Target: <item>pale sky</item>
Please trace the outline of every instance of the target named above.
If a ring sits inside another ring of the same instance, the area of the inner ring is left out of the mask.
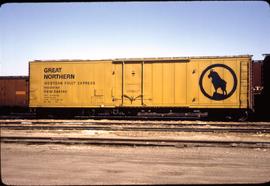
[[[263,1],[209,2],[165,2],[133,2],[67,3],[15,3],[3,4],[0,8],[0,75],[28,75],[28,62],[32,60],[61,59],[98,59],[142,57],[171,57],[240,55],[248,54],[253,55],[253,59],[263,59],[262,53],[270,53],[270,5]]]

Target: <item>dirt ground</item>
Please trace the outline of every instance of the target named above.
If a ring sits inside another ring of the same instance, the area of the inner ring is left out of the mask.
[[[270,156],[269,149],[265,149],[257,148],[253,149],[239,148],[195,147],[189,148],[147,147],[119,147],[80,145],[35,145],[11,144],[1,143],[1,176],[2,182],[8,185],[101,185],[108,184],[112,185],[127,184],[193,184],[248,183],[261,183],[270,181]]]

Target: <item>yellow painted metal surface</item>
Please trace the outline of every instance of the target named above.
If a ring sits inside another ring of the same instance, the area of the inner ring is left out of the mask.
[[[239,108],[240,106],[239,96],[240,78],[240,59],[227,58],[229,59],[197,59],[190,62],[188,73],[189,75],[190,83],[188,86],[188,106],[195,108]]]
[[[34,62],[30,63],[30,107],[119,107],[123,106],[130,107],[175,107],[198,108],[246,108],[251,107],[250,102],[249,79],[251,56],[235,56],[233,57],[213,57],[181,58],[172,58],[148,59],[150,58],[98,61],[50,61]]]
[[[122,90],[123,81],[122,74],[123,67],[122,63],[117,63],[113,64],[113,70],[112,75],[113,73],[112,81],[113,79],[112,92],[112,100],[114,105],[117,106],[122,106],[123,103],[122,98],[123,91]]]
[[[66,61],[56,62],[49,61],[47,62],[34,62],[30,63],[30,107],[89,107],[112,106],[112,63],[108,61],[75,62],[64,62]]]
[[[187,96],[186,85],[187,85],[186,72],[187,63],[179,62],[175,62],[145,62],[144,65],[144,80],[143,78],[144,86],[143,92],[144,98],[144,104],[148,106],[179,106],[186,107],[187,103],[186,94]]]
[[[141,105],[142,89],[142,73],[142,64],[140,63],[128,63],[124,65],[123,78],[124,81],[123,86],[123,104],[127,106],[139,106]]]

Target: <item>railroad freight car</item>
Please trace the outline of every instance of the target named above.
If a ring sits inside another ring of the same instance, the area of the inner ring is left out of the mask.
[[[263,60],[254,60],[252,64],[253,68],[252,70],[253,72],[252,77],[253,75],[252,82],[252,86],[253,94],[256,95],[261,94],[263,89]]]
[[[28,76],[0,76],[0,114],[9,114],[12,112],[26,112],[28,109],[29,102],[28,101],[28,96],[29,98],[28,92],[28,88],[29,80]]]
[[[269,109],[267,109],[270,104],[270,83],[269,85],[270,79],[270,73],[269,75],[270,69],[270,54],[264,54],[265,57],[264,60],[259,63],[257,63],[257,69],[253,69],[257,71],[254,71],[254,77],[257,74],[260,74],[260,73],[258,73],[258,69],[261,71],[261,79],[258,84],[260,88],[261,86],[261,90],[260,92],[254,95],[255,105],[255,112],[254,119],[257,120],[266,120],[270,121],[270,113]],[[254,93],[258,92],[259,91],[255,91]]]
[[[215,116],[221,115],[230,117],[239,116],[253,109],[253,97],[251,89],[251,72],[252,67],[250,55],[242,55],[240,56],[208,57],[186,57],[164,58],[142,58],[99,60],[62,60],[32,61],[29,63],[30,75],[30,108],[44,113],[48,112],[55,113],[94,115],[131,115],[192,116],[206,116],[210,115]]]

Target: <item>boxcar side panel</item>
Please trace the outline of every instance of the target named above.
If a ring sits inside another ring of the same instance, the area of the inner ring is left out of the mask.
[[[126,63],[128,64],[124,64],[123,73],[122,72],[123,76],[123,105],[126,106],[141,106],[142,104],[142,100],[141,102],[142,96],[142,63]]]
[[[13,77],[1,77],[0,80],[0,106],[15,107],[27,107],[28,105],[28,78],[23,76],[15,76]]]
[[[182,87],[187,89],[187,103],[189,107],[196,106],[197,106],[199,102],[198,103],[199,88],[198,83],[199,77],[199,73],[198,68],[199,70],[199,65],[198,63],[191,60],[187,65],[187,85],[186,87]]]
[[[251,60],[250,56],[238,57],[210,57],[177,59],[165,60],[151,60],[139,59],[135,61],[130,60],[116,61],[86,61],[82,62],[78,61],[58,61],[30,62],[30,107],[104,107],[174,107],[197,108],[247,108],[252,107],[249,100],[251,96],[250,87],[250,76]]]
[[[92,107],[113,106],[112,99],[112,63],[108,61],[88,62],[77,62],[34,62],[30,63],[30,107]]]
[[[146,106],[169,107],[186,107],[187,102],[186,93],[187,95],[186,88],[186,68],[187,64],[183,62],[177,62],[171,61],[173,62],[148,62],[144,63],[144,69],[143,82],[144,86],[143,90],[144,98],[144,103]]]
[[[122,80],[122,70],[123,64],[121,63],[113,63],[113,69],[112,73],[113,77],[112,78],[113,83],[112,84],[112,100],[114,105],[117,106],[121,106],[123,104],[122,99],[122,93],[123,95],[122,88],[123,83]]]
[[[175,63],[174,74],[174,82],[175,92],[174,94],[175,104],[180,106],[181,104],[183,107],[187,107],[187,90],[186,88],[189,82],[187,82],[187,69],[188,63],[186,62],[177,62]]]
[[[249,82],[250,58],[216,58],[212,59],[195,59],[190,61],[188,68],[188,83],[187,87],[188,91],[188,103],[190,107],[195,108],[248,108],[249,96],[250,93],[249,88]]]

